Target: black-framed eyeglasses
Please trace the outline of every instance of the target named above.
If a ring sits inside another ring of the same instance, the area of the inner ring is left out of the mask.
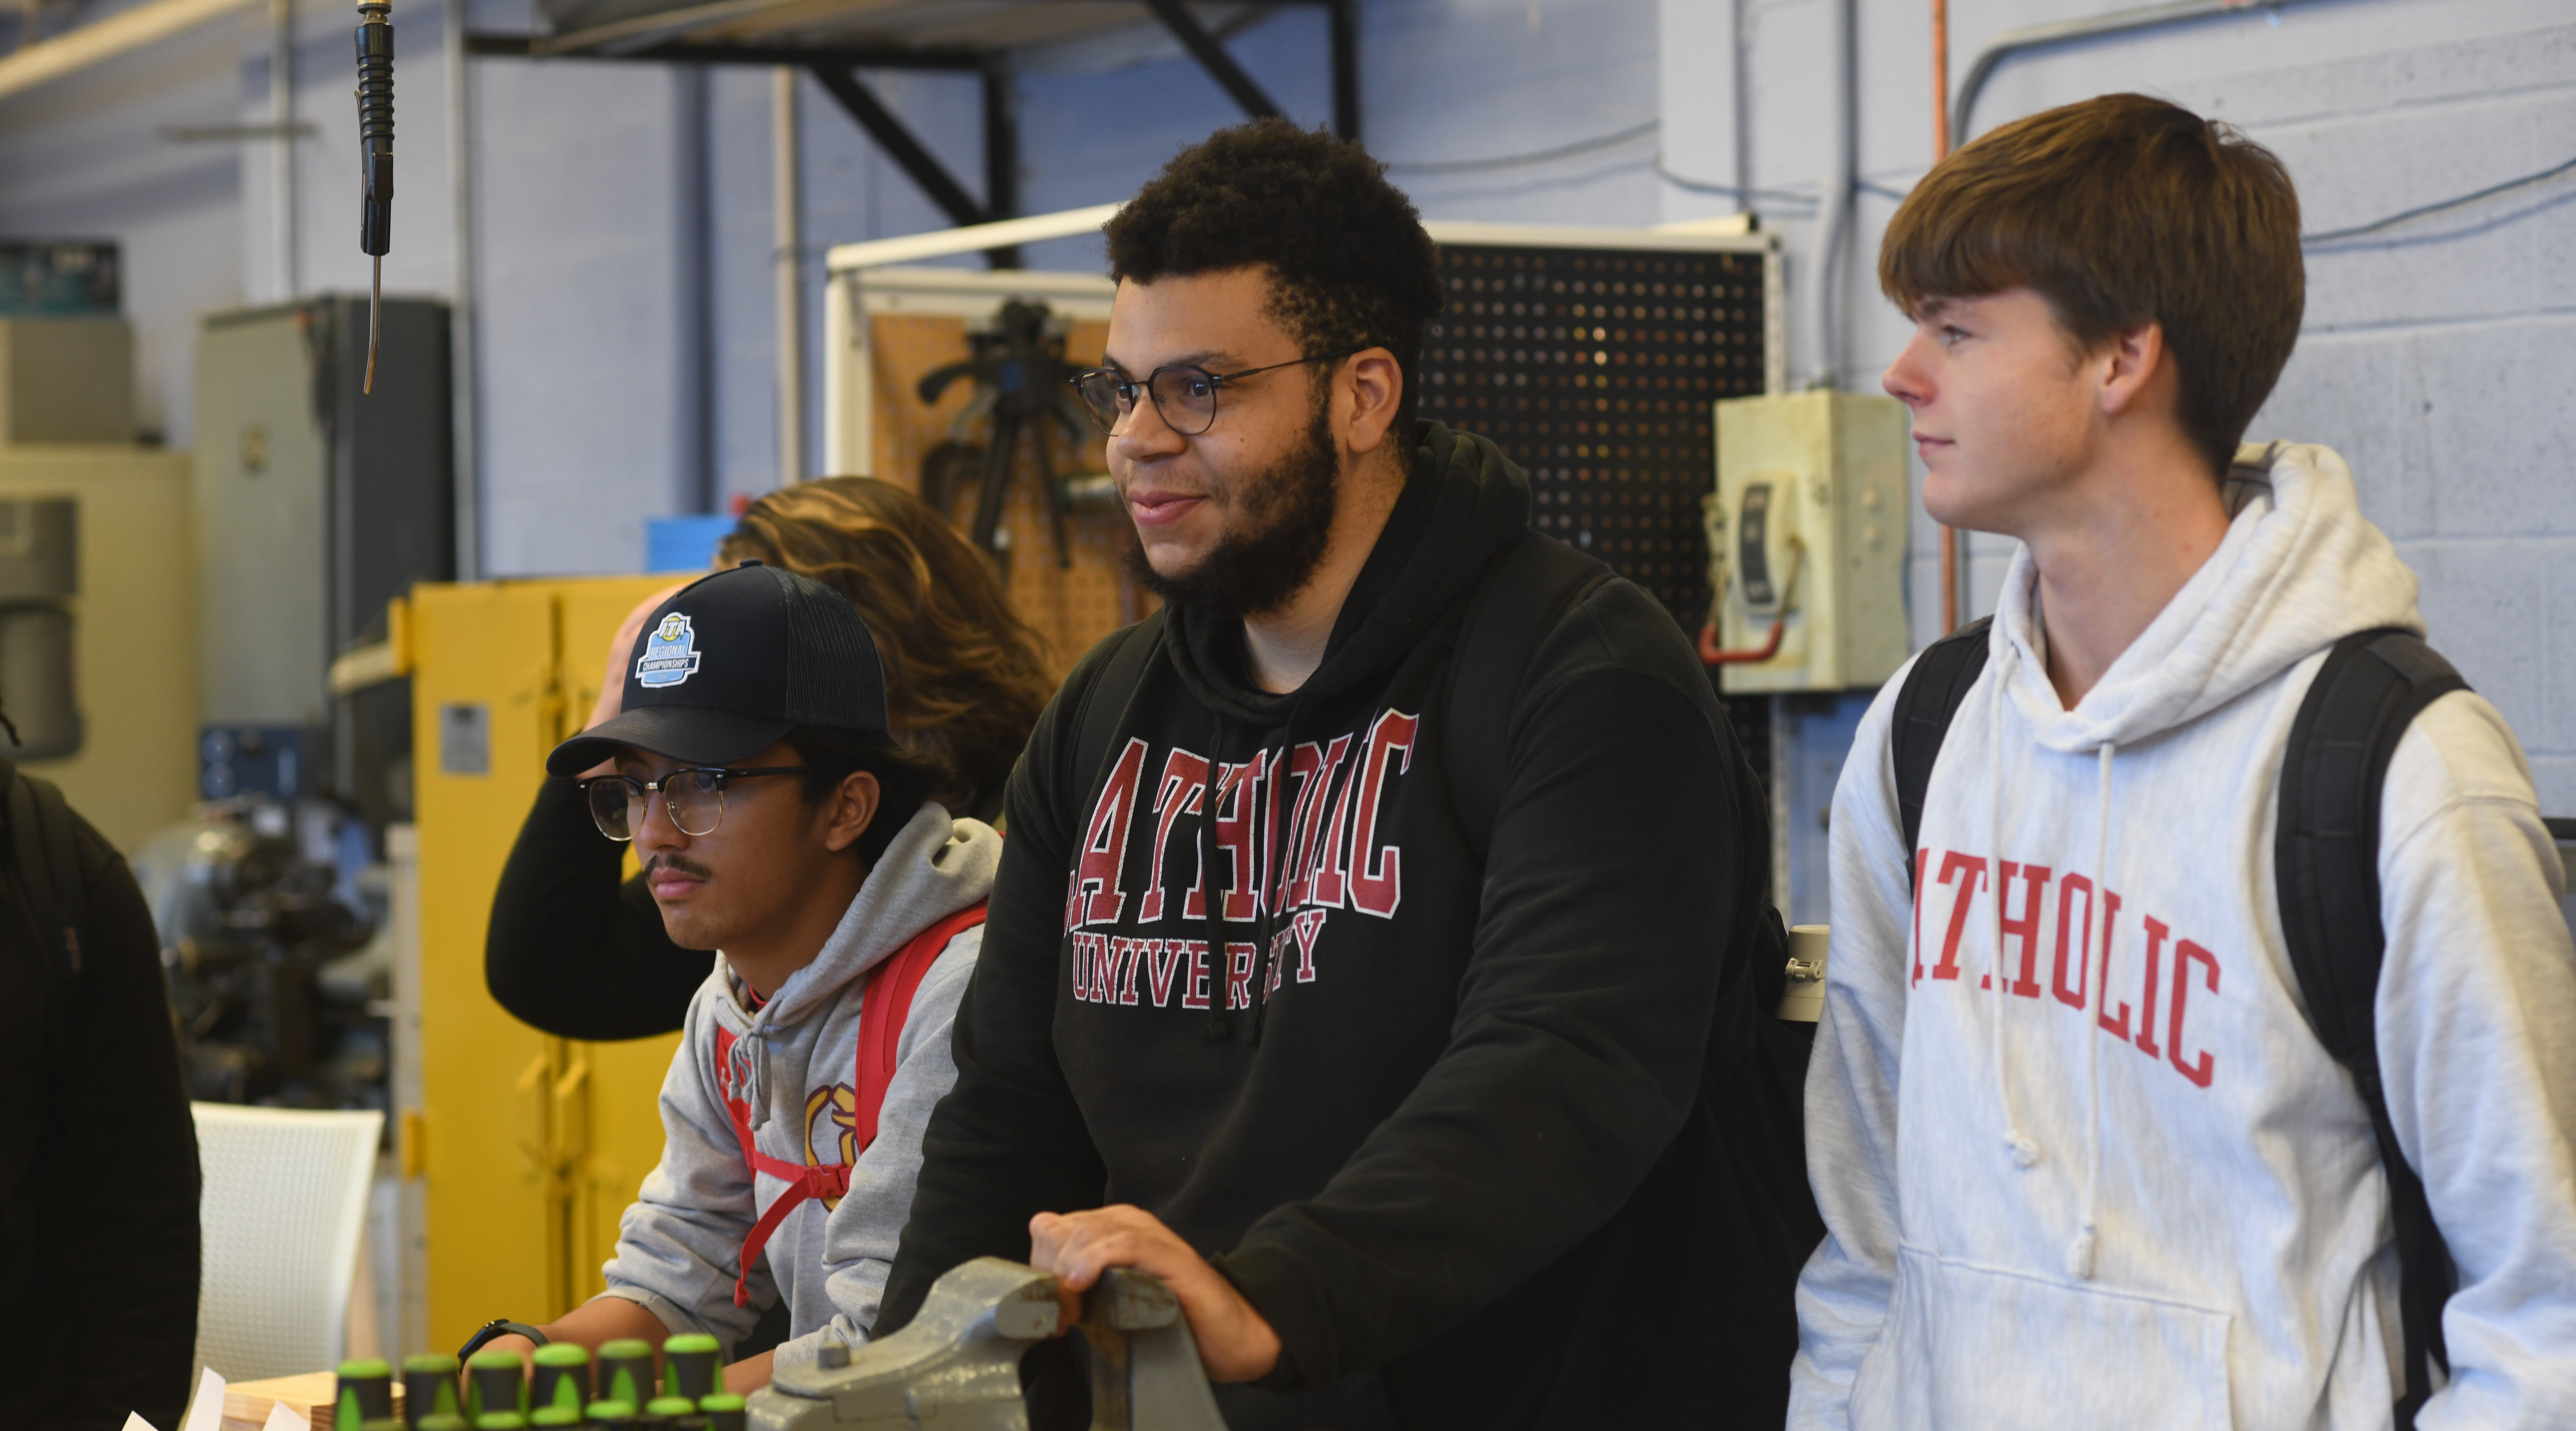
[[[696,767],[673,771],[654,781],[642,781],[623,775],[600,775],[579,781],[594,821],[603,835],[618,842],[631,841],[645,819],[649,797],[660,794],[676,829],[691,838],[712,834],[723,821],[725,788],[731,780],[767,776],[803,774],[807,766],[791,767],[728,768]]]
[[[1277,369],[1342,358],[1379,345],[1363,344],[1332,352],[1311,355],[1227,374],[1215,374],[1195,365],[1175,364],[1157,369],[1140,382],[1109,366],[1080,370],[1068,380],[1104,434],[1116,435],[1132,416],[1140,389],[1149,396],[1163,422],[1176,432],[1189,437],[1205,433],[1215,422],[1219,388],[1228,383]]]

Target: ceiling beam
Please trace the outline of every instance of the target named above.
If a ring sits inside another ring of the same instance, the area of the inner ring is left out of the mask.
[[[1219,40],[1190,13],[1183,0],[1143,0],[1148,9],[1251,118],[1276,117],[1283,111],[1237,63]]]

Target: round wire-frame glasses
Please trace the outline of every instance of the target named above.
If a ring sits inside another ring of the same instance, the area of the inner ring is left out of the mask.
[[[672,771],[652,782],[614,774],[587,778],[579,782],[595,823],[605,837],[618,842],[632,841],[646,816],[647,800],[658,792],[675,827],[683,834],[695,838],[713,833],[723,822],[725,786],[734,779],[805,773],[807,766],[728,768],[694,767]]]
[[[1153,403],[1163,422],[1175,432],[1189,437],[1206,433],[1216,420],[1219,388],[1228,383],[1277,369],[1342,358],[1378,345],[1363,344],[1331,352],[1308,355],[1277,363],[1220,375],[1193,364],[1173,364],[1157,369],[1140,382],[1109,366],[1081,370],[1068,379],[1096,424],[1105,434],[1117,435],[1134,411],[1138,392],[1143,391]]]

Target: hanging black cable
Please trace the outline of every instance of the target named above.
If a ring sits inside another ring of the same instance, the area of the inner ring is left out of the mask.
[[[394,111],[393,106],[394,37],[390,19],[390,0],[359,0],[360,21],[355,35],[358,78],[356,97],[360,124],[362,185],[361,250],[373,258],[367,361],[362,390],[371,394],[380,333],[382,256],[389,250],[391,208],[394,189],[393,158]]]

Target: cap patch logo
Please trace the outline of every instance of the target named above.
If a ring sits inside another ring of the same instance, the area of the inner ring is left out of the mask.
[[[644,688],[653,689],[680,685],[699,669],[701,654],[694,649],[694,634],[689,616],[677,611],[668,614],[648,639],[645,651],[636,664],[636,679]]]

